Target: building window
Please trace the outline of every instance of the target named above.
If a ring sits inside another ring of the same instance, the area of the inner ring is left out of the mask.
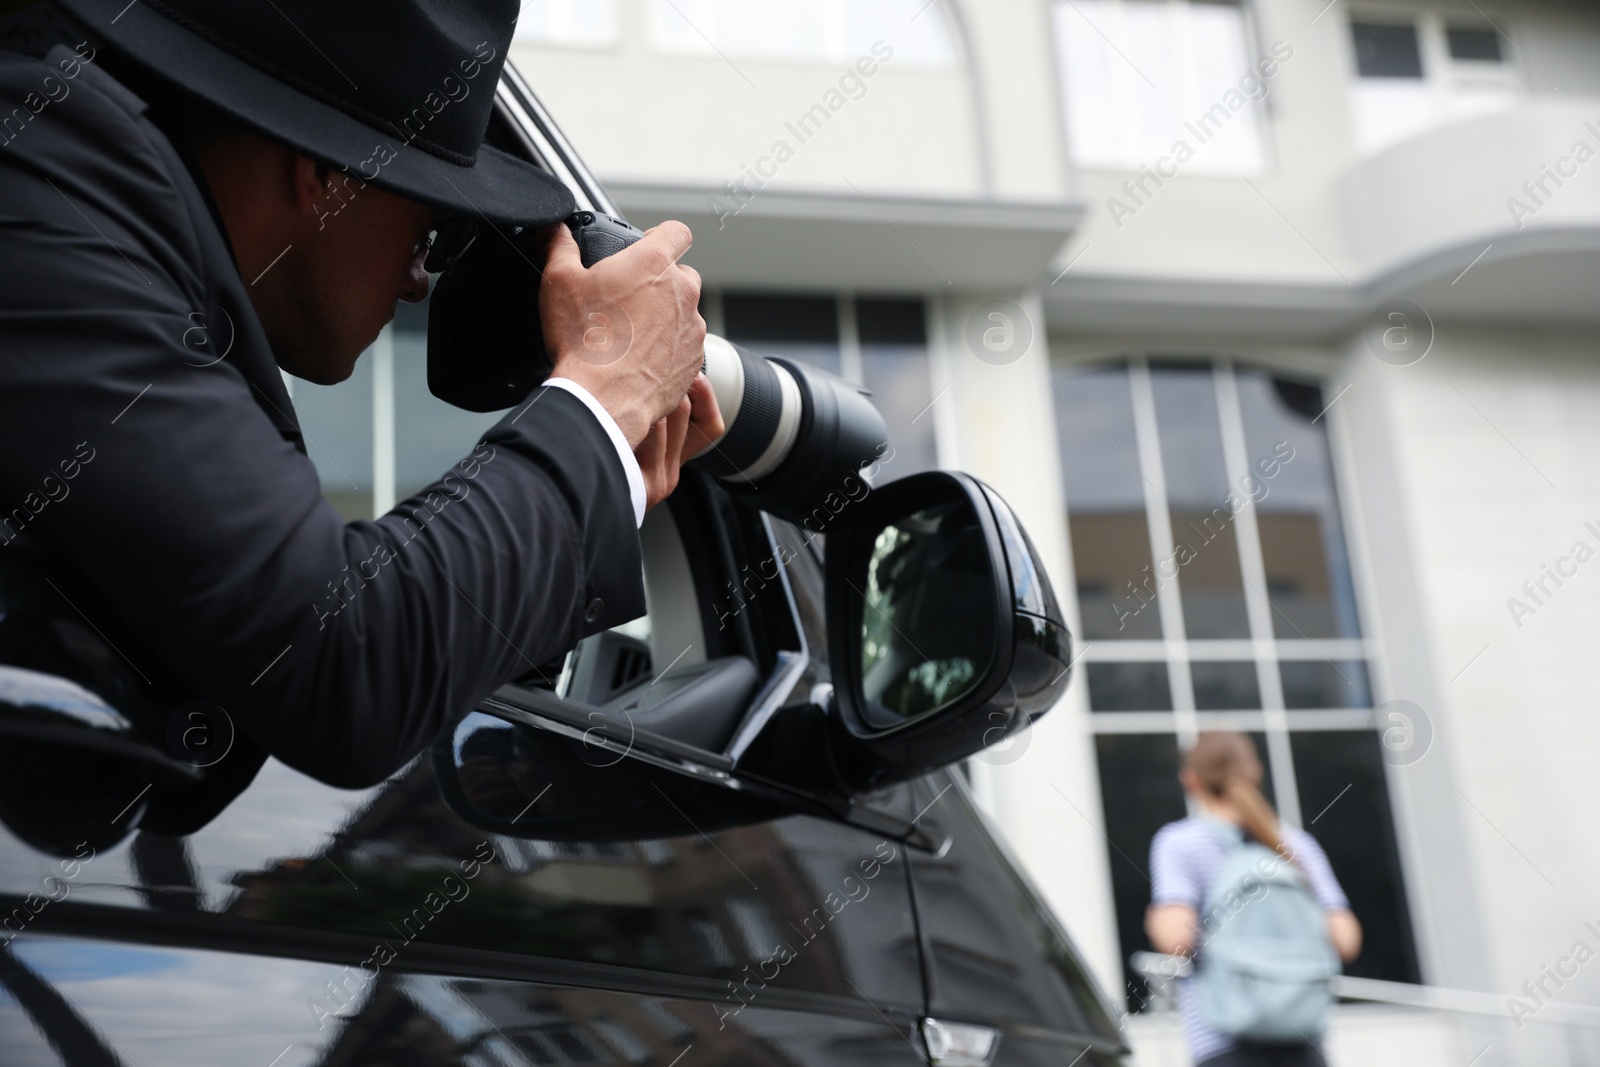
[[[1057,0],[1052,6],[1060,90],[1073,159],[1083,167],[1134,171],[1170,158],[1173,166],[1192,173],[1248,175],[1260,173],[1265,165],[1261,104],[1284,57],[1258,56],[1247,45],[1246,19],[1238,3],[1185,0]],[[1264,75],[1262,61],[1268,61],[1272,75]]]
[[[1474,61],[1498,64],[1503,61],[1499,34],[1491,29],[1449,27],[1447,31],[1450,58],[1457,61]]]
[[[1415,26],[1374,23],[1353,23],[1352,29],[1359,76],[1363,78],[1395,78],[1418,79],[1422,77],[1421,57]]]
[[[883,481],[938,467],[935,395],[926,334],[926,306],[920,298],[863,297],[729,292],[709,297],[718,305],[707,318],[721,323],[722,335],[761,355],[785,357],[810,364],[870,389],[872,400],[885,417],[891,450],[880,467]]]
[[[874,43],[891,47],[893,66],[948,67],[958,63],[956,40],[937,0],[650,0],[650,33],[654,48],[669,54],[742,57],[815,63],[852,64],[862,56],[875,56]]]
[[[1483,22],[1472,24],[1447,21],[1437,13],[1429,12],[1398,21],[1361,20],[1351,23],[1355,81],[1352,90],[1353,121],[1358,151],[1373,153],[1447,123],[1511,107],[1516,99],[1516,79],[1497,30]]]
[[[1159,826],[1185,815],[1185,800],[1176,778],[1182,750],[1204,729],[1238,729],[1254,737],[1268,775],[1263,787],[1286,823],[1307,828],[1323,845],[1367,932],[1366,949],[1347,974],[1414,982],[1418,975],[1372,700],[1368,666],[1376,652],[1360,627],[1324,414],[1326,398],[1317,384],[1231,364],[1138,357],[1123,363],[1056,371],[1057,424],[1084,646],[1082,655],[1098,755],[1122,957],[1149,948],[1143,932],[1149,841]],[[1130,1005],[1141,1004],[1142,990],[1130,973]]]
[[[603,47],[615,44],[618,39],[618,24],[615,0],[524,0],[517,18],[514,41],[523,43],[571,47]]]

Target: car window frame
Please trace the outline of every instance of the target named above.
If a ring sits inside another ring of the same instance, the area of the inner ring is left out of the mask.
[[[731,788],[753,788],[791,797],[799,811],[810,810],[927,851],[940,851],[944,838],[872,804],[871,798],[824,797],[753,771],[741,762],[779,713],[796,705],[795,688],[818,656],[826,657],[826,642],[816,650],[809,647],[786,567],[779,566],[775,582],[782,596],[766,598],[763,613],[740,613],[741,642],[753,656],[763,680],[724,752],[714,753],[632,725],[590,706],[513,682],[480,703],[477,709],[507,720],[557,732],[666,769]],[[498,87],[490,134],[498,127],[513,140],[523,156],[567,185],[579,207],[619,216],[617,208],[511,62],[507,63]],[[735,498],[698,472],[689,469],[669,502],[694,573],[696,553],[682,526],[681,510],[700,493],[709,505],[707,527],[726,570],[737,579],[737,556],[721,518],[733,514],[744,524],[747,542],[752,524],[759,527],[761,551],[776,560],[782,556],[767,514]],[[811,698],[828,699],[828,692],[813,686],[800,700],[809,707]],[[710,640],[703,600],[702,633]],[[698,593],[705,593],[699,574],[694,574]],[[820,566],[821,553],[808,546]],[[770,650],[770,665],[762,656]]]

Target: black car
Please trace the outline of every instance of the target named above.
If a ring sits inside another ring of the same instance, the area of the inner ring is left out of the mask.
[[[1046,711],[1066,685],[1070,642],[1042,567],[1010,508],[984,485],[963,475],[934,471],[838,498],[813,517],[757,504],[703,473],[689,472],[668,505],[650,512],[642,531],[649,612],[499,691],[399,774],[368,790],[335,790],[271,760],[249,782],[228,779],[231,724],[214,706],[180,705],[159,738],[79,674],[44,673],[14,659],[0,675],[0,1062],[7,1065],[604,1064],[1119,1064],[1126,1052],[1115,1018],[1067,936],[982,822],[958,764]],[[616,213],[513,69],[506,69],[491,137],[557,173],[587,210]],[[78,617],[30,607],[0,582],[0,625],[44,628],[86,660],[110,654]]]

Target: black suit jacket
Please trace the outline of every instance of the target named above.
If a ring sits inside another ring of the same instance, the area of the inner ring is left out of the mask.
[[[363,785],[388,776],[495,688],[570,648],[582,636],[644,612],[641,557],[624,471],[604,430],[576,397],[556,389],[535,390],[440,481],[377,520],[345,524],[323,496],[276,362],[206,197],[139,98],[105,71],[91,48],[56,48],[42,59],[0,51],[0,562],[0,566],[31,566],[35,550],[82,581],[55,584],[76,615],[79,588],[100,606],[84,612],[104,635],[133,635],[120,651],[141,676],[175,678],[190,694],[220,704],[247,741],[307,773],[333,784]]]

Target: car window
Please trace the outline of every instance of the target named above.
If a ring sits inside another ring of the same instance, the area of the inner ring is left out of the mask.
[[[830,681],[823,576],[823,560],[824,536],[782,519],[772,518],[770,524],[780,559],[783,565],[811,662],[806,680],[812,684]]]
[[[592,705],[604,705],[627,688],[672,669],[692,667],[707,661],[707,645],[702,630],[698,594],[685,547],[670,509],[659,507],[648,512],[640,529],[647,611],[644,616],[584,639],[565,661],[555,689],[560,695]]]
[[[649,511],[641,530],[647,615],[583,640],[560,665],[550,665],[518,681],[519,687],[549,691],[570,705],[581,722],[595,708],[623,724],[625,733],[641,730],[715,753],[725,752],[756,706],[779,700],[793,687],[805,644],[796,626],[794,605],[778,563],[780,552],[761,513],[735,501],[704,477],[688,471],[668,505]],[[527,703],[527,695],[510,692],[505,699]]]

